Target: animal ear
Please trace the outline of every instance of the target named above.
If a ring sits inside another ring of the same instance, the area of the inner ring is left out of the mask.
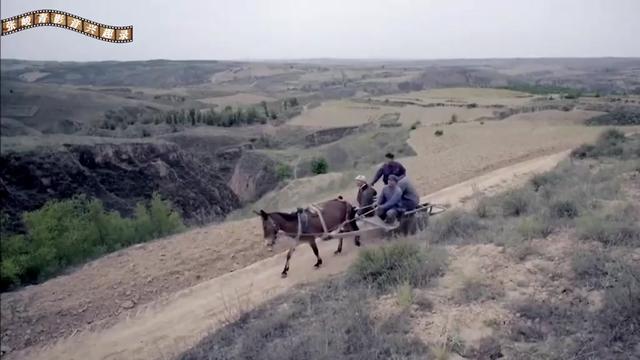
[[[269,216],[268,215],[262,208],[259,213],[260,216],[265,219]]]

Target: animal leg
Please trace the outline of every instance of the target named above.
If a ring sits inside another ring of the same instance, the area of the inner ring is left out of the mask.
[[[338,254],[341,253],[342,249],[343,242],[343,238],[341,238],[343,237],[339,238],[338,248],[337,249],[334,253],[334,254]]]
[[[320,258],[318,249],[314,238],[309,241],[309,243],[317,259],[317,261],[314,267],[319,268],[322,263],[322,259]]]
[[[359,235],[354,237],[355,244],[358,248],[359,247],[361,246],[360,237]]]
[[[292,255],[295,250],[295,247],[292,247],[288,250],[286,258],[285,266],[281,274],[282,278],[287,277],[287,275],[289,268],[289,262]]]

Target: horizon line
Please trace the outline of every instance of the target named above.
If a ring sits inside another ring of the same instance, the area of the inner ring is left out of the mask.
[[[187,59],[155,58],[120,60],[109,59],[101,60],[48,60],[32,59],[10,58],[0,58],[0,61],[48,62],[57,62],[62,63],[67,62],[71,63],[110,62],[142,62],[147,61],[202,62],[299,62],[322,61],[343,61],[380,62],[443,61],[471,61],[494,60],[567,60],[610,59],[626,59],[631,60],[640,59],[640,56],[524,56],[520,57],[480,57],[458,58],[363,58],[337,57],[320,57],[298,58],[233,58]]]

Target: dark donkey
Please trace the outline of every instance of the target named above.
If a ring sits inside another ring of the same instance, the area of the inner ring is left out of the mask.
[[[275,243],[280,232],[281,232],[292,238],[298,237],[298,242],[308,242],[318,260],[314,266],[317,268],[322,264],[322,260],[320,256],[316,242],[316,238],[325,235],[321,219],[317,214],[313,214],[307,213],[308,217],[307,225],[304,230],[301,229],[299,234],[299,212],[287,213],[278,212],[268,213],[261,209],[257,214],[261,216],[265,241],[267,246],[272,247]],[[327,201],[319,206],[328,232],[338,230],[341,232],[359,230],[355,221],[355,210],[351,204],[339,198],[334,200]],[[288,250],[282,276],[286,278],[289,268],[289,262],[292,254],[298,244],[297,242]],[[339,246],[335,253],[341,252],[342,246],[342,238],[340,238]],[[355,245],[360,246],[359,240]]]

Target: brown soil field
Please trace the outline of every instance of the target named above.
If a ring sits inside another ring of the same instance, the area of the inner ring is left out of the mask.
[[[468,104],[475,103],[479,105],[523,105],[535,98],[533,95],[516,91],[487,88],[445,88],[443,89],[436,89],[426,90],[397,95],[393,95],[376,98],[379,100],[383,100],[387,99],[391,100],[410,101],[423,104],[435,103]]]
[[[445,123],[451,120],[452,115],[456,115],[459,121],[472,121],[479,118],[493,116],[493,110],[484,108],[436,107],[430,108],[408,105],[400,107],[396,106],[384,106],[376,104],[370,104],[345,100],[326,102],[319,106],[305,111],[300,115],[291,120],[292,125],[315,127],[353,126],[373,122],[378,122],[383,115],[396,113],[400,114],[399,122],[404,125],[410,125],[418,121],[424,125]]]
[[[199,99],[199,101],[208,104],[212,104],[217,105],[222,108],[226,106],[230,106],[234,107],[259,104],[262,101],[266,101],[268,102],[276,100],[273,98],[254,94],[246,93],[240,93],[232,95],[218,97],[214,97]]]

